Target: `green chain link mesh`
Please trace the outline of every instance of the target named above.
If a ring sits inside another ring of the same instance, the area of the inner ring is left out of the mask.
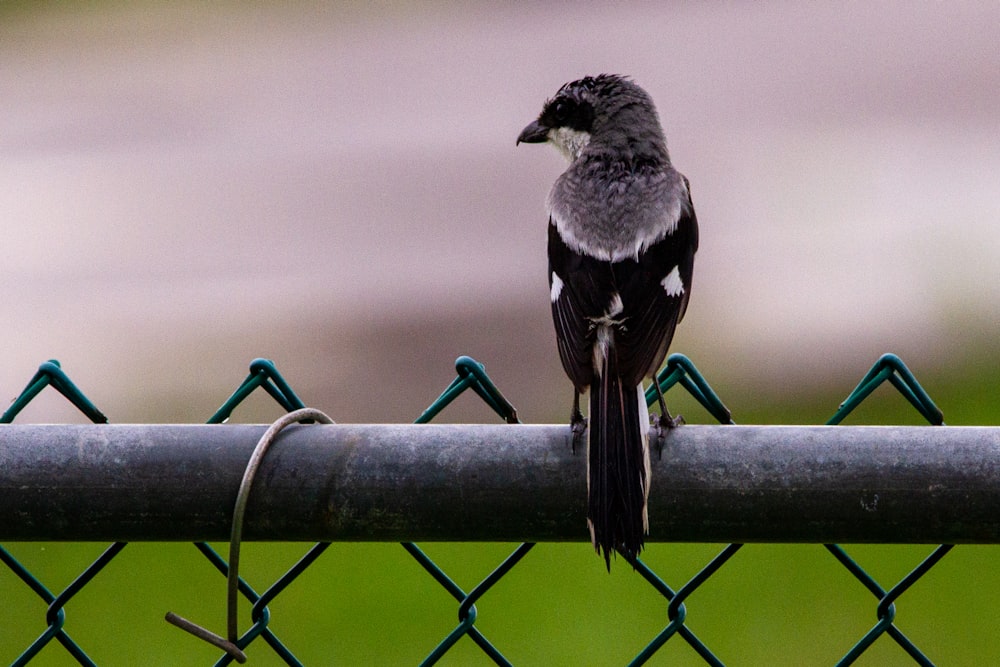
[[[436,663],[465,636],[472,640],[489,660],[500,665],[512,664],[476,625],[479,611],[477,606],[497,583],[521,562],[536,544],[522,543],[469,591],[462,588],[416,544],[403,542],[402,547],[457,603],[458,624],[424,657],[423,666]],[[836,664],[851,665],[884,634],[896,642],[918,665],[934,664],[896,625],[896,601],[952,549],[952,545],[940,545],[894,585],[886,589],[839,545],[824,545],[834,558],[876,598],[876,623]],[[628,559],[635,570],[666,601],[666,626],[639,649],[630,665],[646,664],[670,639],[680,636],[709,666],[726,664],[689,628],[687,602],[695,591],[724,567],[744,545],[731,543],[703,566],[692,578],[674,590],[640,558]],[[128,546],[121,542],[112,544],[59,593],[54,593],[0,545],[0,560],[47,605],[44,631],[19,654],[12,665],[27,665],[53,639],[80,665],[96,665],[66,630],[66,604]],[[260,638],[287,665],[302,664],[269,626],[272,617],[268,605],[330,547],[330,543],[317,543],[260,593],[241,577],[239,590],[252,606],[252,625],[236,642],[243,649]],[[930,424],[943,425],[943,415],[898,356],[888,354],[881,357],[840,406],[826,424],[839,424],[884,382],[889,382]],[[519,423],[515,409],[488,377],[483,365],[467,356],[455,361],[457,376],[418,418],[415,423],[428,423],[465,391],[471,390],[503,420],[511,424]],[[256,359],[251,363],[249,375],[207,422],[223,424],[247,397],[261,388],[288,412],[305,406],[270,360]],[[43,363],[22,392],[0,418],[0,423],[10,423],[45,387],[53,387],[94,423],[107,423],[107,417],[91,403],[54,360]],[[664,393],[679,384],[720,424],[734,424],[730,412],[692,362],[681,354],[672,354],[656,379]],[[224,577],[228,572],[228,563],[206,542],[194,545]],[[652,385],[645,396],[652,408],[656,403]],[[233,659],[224,653],[215,664],[228,665]]]

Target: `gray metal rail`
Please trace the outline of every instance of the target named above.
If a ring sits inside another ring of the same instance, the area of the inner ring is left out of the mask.
[[[702,426],[690,425],[671,431],[660,458],[654,452],[649,541],[761,542],[1000,543],[1000,427]],[[265,457],[250,495],[244,539],[283,541],[585,541],[585,453],[570,451],[568,427],[547,425],[297,425],[283,432]],[[0,427],[0,540],[200,541],[228,540],[233,506],[247,460],[266,425],[4,425]]]

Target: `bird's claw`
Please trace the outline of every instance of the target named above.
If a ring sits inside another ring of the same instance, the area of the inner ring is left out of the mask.
[[[659,458],[662,458],[662,453],[665,443],[667,433],[685,423],[683,418],[680,414],[673,418],[668,414],[662,415],[652,415],[650,420]]]
[[[570,422],[572,437],[571,441],[572,453],[576,453],[578,444],[582,442],[585,433],[588,425],[588,421],[580,415],[575,415]]]

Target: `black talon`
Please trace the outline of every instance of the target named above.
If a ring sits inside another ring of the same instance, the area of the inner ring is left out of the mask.
[[[682,415],[671,417],[668,412],[666,415],[662,415],[657,418],[658,426],[662,429],[668,431],[683,425],[686,423]]]
[[[571,423],[572,439],[572,451],[575,455],[578,444],[582,442],[587,426],[587,420],[581,416],[578,421]]]
[[[659,416],[651,415],[651,422],[652,428],[655,432],[656,444],[659,457],[662,459],[662,453],[667,432],[684,424],[684,420],[682,416],[672,417],[666,407],[662,391],[656,378],[654,376],[654,386],[656,387],[657,397],[661,413]]]
[[[570,424],[572,435],[571,447],[574,454],[576,454],[577,446],[582,440],[588,424],[587,419],[584,418],[579,407],[579,401],[580,395],[578,390],[574,394],[574,402],[572,412],[571,410]]]

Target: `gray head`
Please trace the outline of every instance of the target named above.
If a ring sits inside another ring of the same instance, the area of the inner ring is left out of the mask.
[[[625,76],[603,74],[595,77],[586,77],[563,85],[552,99],[548,100],[537,120],[527,126],[518,137],[517,143],[552,143],[572,162],[586,152],[591,155],[599,155],[629,162],[650,161],[669,164],[666,143],[653,101],[645,91]]]

